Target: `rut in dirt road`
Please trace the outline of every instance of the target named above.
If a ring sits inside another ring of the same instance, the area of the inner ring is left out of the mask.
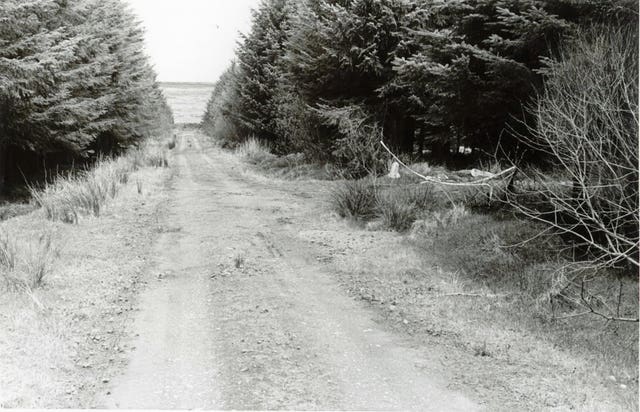
[[[179,149],[174,161],[177,172],[171,195],[171,203],[163,226],[165,230],[156,246],[150,274],[156,277],[140,298],[141,310],[131,326],[132,333],[137,334],[127,370],[113,384],[110,394],[104,397],[102,407],[121,408],[294,409],[356,409],[473,410],[477,407],[461,394],[447,389],[448,382],[420,367],[422,360],[416,351],[372,321],[369,313],[346,295],[326,273],[323,264],[315,259],[312,249],[296,236],[296,227],[281,224],[305,207],[304,198],[243,176],[237,159],[218,149],[202,150],[198,130],[179,131]]]

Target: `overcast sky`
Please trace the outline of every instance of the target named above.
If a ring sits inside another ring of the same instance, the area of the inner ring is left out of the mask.
[[[127,0],[146,28],[147,50],[161,81],[192,82],[215,82],[233,58],[239,31],[246,33],[249,29],[251,18],[250,10],[258,6],[259,0]]]

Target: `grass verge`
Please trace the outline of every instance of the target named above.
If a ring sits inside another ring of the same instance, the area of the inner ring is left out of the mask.
[[[143,167],[169,167],[168,155],[165,150],[159,147],[148,144],[131,151],[124,156],[113,159],[100,159],[93,168],[74,175],[60,176],[52,183],[42,188],[31,187],[30,192],[37,206],[41,207],[47,219],[69,223],[77,223],[80,216],[90,215],[98,217],[109,200],[115,198],[121,186],[127,183],[131,173]]]
[[[0,408],[96,408],[96,394],[104,395],[109,390],[108,382],[126,363],[130,342],[125,331],[134,309],[137,290],[141,287],[155,237],[161,232],[160,210],[167,201],[166,189],[172,174],[169,168],[142,167],[131,173],[128,183],[119,185],[117,195],[98,219],[82,219],[74,226],[59,221],[46,219],[43,213],[32,213],[7,220],[0,224],[0,273],[0,323],[0,328],[3,332],[0,347]],[[144,193],[139,193],[135,181],[144,186]],[[5,273],[19,281],[6,282]],[[21,285],[38,283],[38,287],[26,288]]]
[[[300,153],[279,156],[272,153],[270,147],[262,141],[256,138],[250,138],[235,148],[235,153],[247,163],[257,168],[268,175],[289,180],[295,180],[300,178],[322,180],[329,180],[334,179],[337,175],[335,168],[327,164],[323,165],[307,161],[304,155]]]
[[[399,181],[366,179],[338,183],[331,196],[332,208],[338,215],[362,220],[368,229],[388,229],[404,233],[390,237],[387,244],[372,247],[363,245],[364,253],[346,254],[348,258],[338,261],[340,279],[352,293],[382,309],[383,315],[399,328],[427,339],[442,338],[469,353],[470,358],[477,357],[489,360],[482,363],[484,370],[473,370],[475,362],[464,366],[468,375],[495,385],[497,376],[504,375],[499,384],[521,393],[528,392],[527,384],[546,372],[548,381],[561,382],[567,390],[558,391],[547,399],[537,398],[537,407],[585,410],[637,410],[638,376],[638,323],[616,322],[602,316],[633,318],[638,314],[638,277],[613,270],[597,270],[574,262],[568,245],[558,237],[545,232],[545,227],[519,218],[491,200],[486,192],[466,189],[446,192],[438,187],[429,189],[404,175]],[[515,408],[523,405],[517,400],[504,399],[506,405]]]

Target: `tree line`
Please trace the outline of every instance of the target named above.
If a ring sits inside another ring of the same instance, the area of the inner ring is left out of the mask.
[[[143,31],[133,15],[121,0],[3,0],[0,4],[0,181],[7,179],[22,179],[19,175],[39,169],[42,164],[50,161],[50,167],[59,162],[80,161],[105,153],[118,153],[169,126],[173,122],[171,113],[155,79],[155,74],[143,52]]]
[[[279,152],[301,152],[348,165],[362,151],[378,140],[375,131],[398,152],[408,154],[429,154],[433,159],[446,160],[462,145],[478,154],[513,153],[521,146],[519,134],[529,135],[530,116],[525,106],[536,98],[544,83],[545,58],[554,58],[563,43],[582,27],[598,25],[634,26],[637,19],[637,2],[621,0],[472,0],[450,1],[420,0],[264,0],[254,13],[252,30],[239,43],[236,59],[217,83],[203,121],[207,130],[229,140],[242,140],[252,135],[269,142]],[[357,133],[364,125],[367,133]]]

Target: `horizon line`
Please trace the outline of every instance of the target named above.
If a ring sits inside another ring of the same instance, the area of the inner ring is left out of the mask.
[[[213,85],[217,82],[215,81],[174,81],[162,80],[158,80],[158,83],[163,84],[185,84],[204,85]]]

